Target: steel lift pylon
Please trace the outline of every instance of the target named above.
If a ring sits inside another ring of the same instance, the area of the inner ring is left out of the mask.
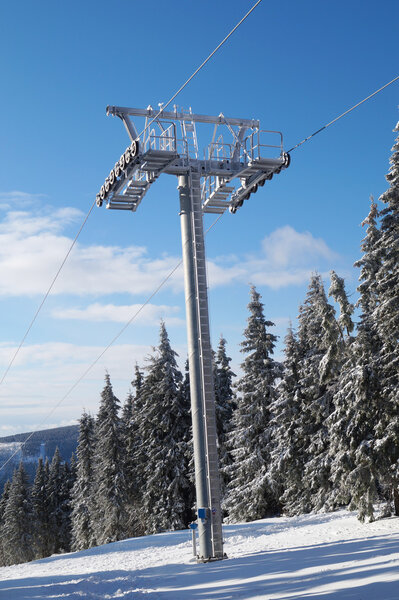
[[[150,187],[162,173],[178,176],[178,182],[184,275],[194,455],[199,547],[198,561],[205,562],[224,558],[214,390],[209,322],[203,219],[203,213],[223,214],[228,208],[232,214],[255,192],[276,174],[289,166],[290,157],[283,149],[283,138],[280,132],[259,130],[259,121],[196,114],[173,107],[173,111],[154,110],[150,105],[147,109],[107,106],[107,114],[119,117],[126,127],[131,143],[112,169],[96,197],[97,206],[105,204],[108,209],[135,211]],[[196,124],[213,126],[212,141],[204,151],[203,159],[199,157]],[[146,119],[143,130],[139,135],[132,117]],[[262,156],[263,152],[276,155],[272,157]],[[229,142],[223,141],[227,133]]]

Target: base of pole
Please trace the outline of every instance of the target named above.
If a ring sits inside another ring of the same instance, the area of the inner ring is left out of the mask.
[[[203,563],[214,562],[222,560],[228,559],[227,553],[226,555],[225,553],[222,557],[216,557],[202,558],[198,556],[196,558],[196,562],[199,563]]]

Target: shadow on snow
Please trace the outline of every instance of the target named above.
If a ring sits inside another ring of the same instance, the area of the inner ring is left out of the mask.
[[[387,535],[368,538],[292,548],[285,550],[259,552],[224,561],[205,564],[169,564],[151,567],[135,571],[107,570],[89,574],[82,574],[29,577],[0,582],[0,598],[16,600],[41,600],[45,598],[94,599],[109,597],[140,599],[144,594],[147,599],[168,600],[225,600],[237,598],[247,599],[274,596],[282,600],[297,598],[339,600],[373,600],[380,598],[386,600],[399,600],[399,580],[398,559],[392,555],[399,552],[399,538]],[[108,552],[113,547],[119,551],[132,549],[119,542],[106,547]],[[378,558],[378,564],[363,564],[368,560]],[[39,562],[62,560],[62,555]],[[161,539],[157,539],[155,545],[161,546]],[[76,556],[88,555],[90,550]],[[382,580],[370,582],[373,577]],[[99,548],[91,550],[99,552]]]

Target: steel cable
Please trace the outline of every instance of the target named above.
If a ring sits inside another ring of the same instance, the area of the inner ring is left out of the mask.
[[[351,112],[365,102],[398,80],[399,80],[399,75],[384,85],[380,88],[353,106],[313,133],[307,137],[287,151],[289,153],[301,146],[322,131],[326,129],[333,124]]]

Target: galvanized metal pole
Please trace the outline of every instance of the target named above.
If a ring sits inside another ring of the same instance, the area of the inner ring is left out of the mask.
[[[207,468],[206,445],[204,422],[204,411],[202,397],[201,372],[199,341],[199,327],[197,315],[196,292],[196,284],[194,264],[194,258],[190,180],[189,175],[181,175],[179,179],[178,187],[180,200],[180,212],[185,291],[189,367],[194,453],[195,477],[197,508],[205,510],[205,519],[198,518],[199,560],[209,560],[212,556],[211,521],[209,511],[209,500],[207,476]]]

